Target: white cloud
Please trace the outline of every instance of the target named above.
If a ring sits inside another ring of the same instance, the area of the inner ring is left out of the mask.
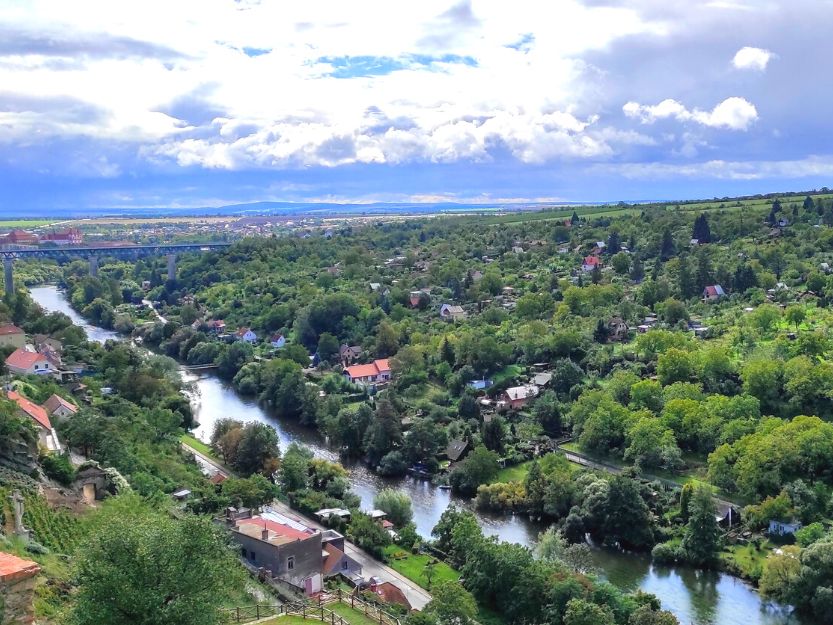
[[[658,120],[672,118],[682,121],[692,121],[705,126],[716,128],[725,128],[733,130],[746,130],[758,117],[757,110],[753,104],[741,97],[729,97],[718,104],[710,111],[705,111],[698,109],[689,110],[681,103],[673,99],[667,99],[655,105],[643,105],[632,101],[625,104],[622,109],[626,116],[639,119],[643,124],[651,124]]]
[[[743,70],[753,70],[763,72],[766,68],[770,60],[775,56],[771,51],[760,48],[747,46],[738,50],[732,60],[732,64],[736,69]]]
[[[810,156],[804,159],[772,161],[739,161],[711,160],[702,162],[682,164],[666,163],[631,163],[593,166],[593,170],[600,173],[615,174],[631,179],[647,180],[662,179],[687,178],[731,180],[749,180],[792,179],[812,177],[833,177],[833,156]]]

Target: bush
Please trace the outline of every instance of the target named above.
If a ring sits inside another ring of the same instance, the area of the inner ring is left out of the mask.
[[[63,454],[51,454],[44,456],[41,460],[41,465],[46,475],[50,478],[65,486],[69,486],[73,481],[75,477],[75,470],[70,461],[68,456]]]
[[[670,542],[656,544],[652,550],[651,554],[654,562],[660,564],[670,564],[675,562],[681,558],[681,555],[679,546]]]

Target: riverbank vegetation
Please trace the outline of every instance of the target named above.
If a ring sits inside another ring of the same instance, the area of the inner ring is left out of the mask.
[[[97,279],[70,265],[63,278],[75,306],[134,333],[145,342],[186,363],[212,365],[242,393],[257,397],[277,415],[317,429],[347,457],[362,459],[381,475],[415,474],[447,485],[491,510],[530,512],[559,526],[567,540],[580,541],[588,534],[620,548],[654,550],[657,557],[717,567],[720,550],[764,543],[766,534],[789,543],[798,524],[827,523],[833,515],[833,452],[831,342],[833,203],[826,193],[726,202],[706,212],[694,203],[679,211],[652,205],[601,214],[548,215],[546,219],[442,218],[376,224],[322,236],[245,239],[226,251],[180,259],[178,279],[165,281],[158,262],[102,262]],[[579,475],[542,457],[569,437],[576,447],[573,459],[594,470]],[[770,559],[734,558],[752,580],[767,575]],[[144,297],[155,300],[168,323],[155,322],[136,302]],[[342,372],[354,363],[365,363],[370,374],[347,376]],[[814,558],[827,533],[796,556]],[[682,491],[682,483],[703,486]]]

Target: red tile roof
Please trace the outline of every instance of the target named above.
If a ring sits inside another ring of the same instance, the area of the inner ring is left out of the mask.
[[[24,334],[24,330],[12,324],[6,324],[1,326],[0,327],[0,335],[11,335]]]
[[[323,572],[327,575],[334,571],[344,555],[344,552],[329,543],[323,546],[323,550],[328,554],[323,563]]]
[[[379,584],[372,590],[386,603],[393,603],[401,605],[410,610],[412,606],[401,589],[390,582],[385,582],[381,584]]]
[[[596,265],[600,264],[600,259],[596,256],[588,256],[584,258],[584,264],[587,265]]]
[[[228,477],[223,474],[218,472],[209,478],[209,483],[216,485],[223,483]]]
[[[16,403],[20,409],[31,417],[42,427],[51,431],[52,428],[49,417],[45,409],[24,397],[16,391],[8,391],[8,398]]]
[[[29,369],[37,362],[46,361],[50,360],[43,355],[36,352],[32,352],[22,348],[18,348],[7,358],[5,362],[7,366],[23,369]]]
[[[40,572],[41,568],[38,564],[32,561],[22,559],[14,555],[7,553],[0,553],[0,581],[5,582],[29,578]]]
[[[390,372],[390,368],[389,359],[377,359],[373,363],[360,365],[353,365],[345,368],[345,372],[352,378],[360,378],[377,376],[383,372]]]

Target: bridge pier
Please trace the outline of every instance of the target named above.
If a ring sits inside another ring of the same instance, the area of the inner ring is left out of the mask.
[[[175,280],[176,276],[176,254],[171,253],[167,255],[167,280]]]
[[[99,268],[98,263],[98,256],[89,256],[89,273],[91,277],[97,277]]]
[[[10,256],[5,256],[3,260],[4,268],[5,293],[8,297],[14,294],[13,267],[14,258]]]

